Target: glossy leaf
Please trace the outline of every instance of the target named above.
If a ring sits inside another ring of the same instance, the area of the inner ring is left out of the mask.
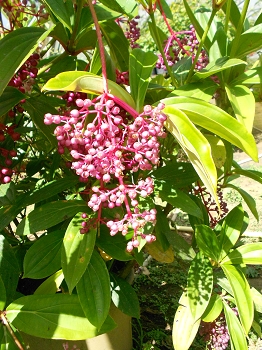
[[[9,86],[8,85],[0,97],[0,104],[1,108],[0,113],[0,117],[4,115],[9,111],[22,100],[25,98],[25,95],[16,88]]]
[[[208,77],[212,75],[214,75],[229,68],[244,64],[246,66],[246,62],[239,59],[229,59],[225,57],[221,57],[223,58],[220,58],[214,62],[210,62],[207,66],[200,71],[194,74],[193,79],[194,81],[207,78]]]
[[[164,110],[167,115],[166,127],[173,135],[182,147],[202,181],[217,203],[217,195],[216,191],[217,181],[217,173],[211,154],[211,149],[209,144],[205,138],[192,123],[185,113],[175,107],[178,107],[174,105],[167,105]],[[162,101],[165,103],[166,99]]]
[[[81,214],[77,214],[71,221],[66,231],[63,242],[61,254],[62,269],[64,274],[65,279],[69,289],[69,293],[71,293],[81,278],[85,271],[88,265],[92,255],[95,243],[96,235],[96,229],[90,229],[88,233],[84,234],[79,233],[81,228],[82,228],[81,224],[83,220]]]
[[[237,350],[248,350],[245,333],[236,315],[235,314],[225,301],[223,302],[224,306],[224,311],[227,325],[229,333],[232,346]]]
[[[140,314],[140,310],[138,298],[136,293],[130,284],[125,280],[117,275],[113,273],[110,273],[110,279],[112,298],[114,305],[124,313],[132,317],[139,318]]]
[[[220,255],[219,260],[222,260],[228,253],[230,249],[234,246],[242,232],[243,223],[245,214],[242,205],[238,205],[228,213],[223,222],[220,233],[218,237],[219,243],[219,248],[221,252]]]
[[[95,75],[91,73],[79,71],[75,71],[71,72],[66,72],[58,74],[56,77],[51,79],[44,85],[43,90],[52,91],[60,90],[63,91],[73,91],[84,92],[94,94],[102,94],[104,90],[103,81],[102,77]],[[119,85],[114,82],[108,80],[108,84],[109,92],[128,104],[135,109],[135,104],[130,94]]]
[[[122,236],[120,232],[114,236],[110,236],[109,230],[108,229],[105,225],[101,225],[99,235],[98,235],[96,243],[99,248],[113,258],[122,261],[126,261],[133,260],[133,256],[129,253],[126,251],[127,241],[124,236]]]
[[[62,272],[62,270],[60,270],[56,272],[48,278],[35,290],[34,294],[53,294],[57,293],[62,282],[64,278],[64,276]]]
[[[68,200],[70,201],[63,200],[47,203],[39,207],[30,212],[19,224],[17,228],[16,234],[21,235],[26,235],[40,231],[51,227],[65,220],[70,218],[79,212],[86,212],[88,209],[85,202],[80,200]]]
[[[87,268],[79,281],[77,285],[77,291],[80,303],[85,314],[88,320],[95,326],[100,329],[106,318],[109,312],[111,300],[110,281],[108,271],[105,263],[98,252],[94,250]]]
[[[221,264],[244,264],[261,265],[262,263],[262,242],[257,242],[259,243],[247,243],[235,249],[226,256],[221,262]]]
[[[129,78],[130,84],[131,94],[136,104],[136,110],[141,113],[144,101],[147,90],[149,84],[149,80],[151,76],[153,68],[157,60],[157,56],[151,52],[146,52],[138,48],[131,50],[129,58]]]
[[[213,270],[209,258],[205,256],[201,253],[197,253],[190,266],[187,279],[187,294],[189,301],[189,305],[193,319],[196,321],[201,318],[207,307],[210,299],[213,288]]]
[[[195,321],[195,319],[192,315],[189,305],[189,299],[184,292],[180,300],[180,305],[179,305],[175,315],[173,326],[172,336],[174,348],[176,350],[188,350],[190,347],[198,331],[200,325],[201,319]]]
[[[242,33],[238,41],[236,55],[236,57],[243,58],[249,54],[254,52],[260,49],[262,45],[262,24],[257,25]],[[233,39],[232,44],[230,45],[234,45],[234,41],[237,39]]]
[[[210,299],[209,302],[209,303],[204,313],[201,318],[203,322],[212,322],[216,320],[218,318],[222,311],[223,307],[223,305],[221,297],[217,294],[213,294]]]
[[[209,227],[205,225],[196,225],[195,228],[195,235],[197,244],[199,248],[206,256],[211,258],[213,261],[218,262],[220,251],[219,243],[216,235],[214,231]]]
[[[49,32],[41,28],[31,27],[24,27],[11,32],[2,38],[0,42],[0,60],[1,64],[0,69],[0,95],[2,94],[5,88],[15,73],[20,67],[34,51],[40,42],[48,36]]]
[[[256,143],[252,134],[247,131],[245,127],[234,118],[221,109],[214,105],[200,100],[188,97],[174,97],[161,100],[166,106],[171,105],[178,109],[182,110],[194,124],[198,125],[205,129],[210,131],[238,147],[247,153],[252,159],[256,161],[258,160]]]
[[[231,184],[227,184],[227,187],[232,188],[238,192],[242,197],[246,203],[252,213],[257,220],[259,220],[259,215],[256,206],[256,202],[254,198],[244,190],[241,188],[237,186]]]
[[[6,291],[4,283],[1,277],[1,274],[0,277],[0,313],[3,309],[4,310],[6,302]]]
[[[0,275],[6,291],[6,304],[10,303],[13,300],[16,290],[20,273],[19,265],[13,250],[11,246],[3,235],[0,234]]]
[[[96,327],[91,324],[85,316],[78,299],[77,295],[61,294],[56,294],[52,295],[31,295],[18,299],[8,306],[6,314],[7,319],[11,322],[13,326],[25,333],[38,337],[50,339],[80,340],[87,339],[112,330],[115,326],[114,322],[109,316],[102,327],[99,332]]]
[[[64,235],[64,231],[56,231],[50,233],[47,235],[42,237],[33,244],[26,253],[24,260],[24,273],[23,277],[25,278],[40,279],[49,276],[54,273],[61,268],[61,248],[62,242]]]
[[[64,26],[68,28],[70,32],[72,32],[71,17],[74,13],[73,4],[71,0],[65,0],[67,1],[61,0],[43,0],[44,2],[49,8],[52,12],[59,20]]]
[[[253,94],[250,89],[243,85],[238,85],[232,86],[228,85],[226,88],[227,95],[236,116],[237,120],[245,126],[249,132],[252,132],[255,113],[255,99]]]
[[[252,325],[254,315],[254,308],[251,291],[250,290],[249,284],[244,274],[241,269],[236,266],[230,265],[226,265],[222,264],[221,266],[231,286],[238,310],[239,316],[242,324],[247,335]]]

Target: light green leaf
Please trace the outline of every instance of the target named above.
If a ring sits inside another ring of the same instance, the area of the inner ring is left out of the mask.
[[[48,32],[41,28],[31,27],[23,27],[11,32],[2,38],[0,42],[0,63],[1,61],[0,70],[0,95],[1,95],[14,74],[34,51],[37,47],[39,43],[47,37],[52,28]]]
[[[225,164],[226,158],[226,149],[224,144],[222,140],[216,136],[208,134],[203,135],[205,136],[205,137],[208,141],[211,147],[211,151],[214,162],[217,168],[219,169]]]
[[[253,160],[258,161],[258,154],[256,144],[253,135],[247,131],[245,127],[234,118],[218,107],[210,103],[189,97],[173,97],[161,100],[166,106],[171,105],[178,109],[182,110],[194,124],[198,125],[205,129],[210,131],[238,147],[247,153]]]
[[[0,325],[0,350],[17,350],[18,348],[13,338],[5,325],[1,322]],[[19,340],[21,345],[24,346],[23,342],[19,333],[15,330],[13,330],[15,335]]]
[[[53,294],[57,293],[58,290],[64,278],[64,276],[62,272],[62,270],[60,270],[56,272],[48,278],[38,287],[34,293],[35,294]]]
[[[95,326],[100,329],[108,315],[111,301],[110,282],[108,271],[104,261],[96,250],[94,250],[89,263],[86,270],[79,281],[77,285],[77,291],[80,303],[85,314],[88,320]]]
[[[42,237],[33,244],[26,253],[23,264],[24,268],[24,273],[23,278],[41,279],[49,276],[58,270],[61,266],[61,248],[62,242],[64,235],[64,231],[54,231],[56,232],[51,232],[47,235]]]
[[[187,282],[187,294],[189,301],[189,305],[193,319],[196,321],[202,316],[206,309],[208,305],[211,295],[213,288],[213,270],[209,258],[205,256],[200,252],[195,257],[192,262],[188,273]]]
[[[221,296],[217,294],[213,294],[210,299],[209,302],[209,303],[204,313],[201,318],[203,322],[212,322],[216,320],[221,313],[222,311],[223,305],[222,301]]]
[[[0,97],[0,117],[7,113],[9,111],[22,100],[25,98],[25,95],[16,88],[9,86],[7,86],[3,93]]]
[[[47,203],[35,209],[26,216],[19,224],[17,228],[16,235],[26,235],[40,231],[56,225],[57,224],[73,216],[79,212],[87,212],[88,210],[87,206],[85,202],[80,200],[68,200],[70,201],[63,200]]]
[[[0,313],[3,309],[4,310],[6,302],[6,291],[4,283],[1,277],[1,274],[0,277]]]
[[[234,350],[248,350],[246,339],[246,337],[244,333],[244,331],[236,315],[235,314],[225,301],[223,301],[224,307],[224,311],[226,319],[226,323],[228,328],[229,333],[232,346]]]
[[[218,262],[220,251],[219,243],[216,235],[214,231],[209,227],[205,225],[196,225],[195,228],[195,236],[197,244],[199,248],[205,255],[213,260],[213,261]]]
[[[31,295],[18,299],[8,306],[6,314],[7,319],[11,322],[13,326],[25,333],[38,337],[50,339],[56,339],[77,340],[88,339],[111,330],[115,327],[115,323],[109,316],[100,330],[100,331],[88,321],[84,314],[78,299],[77,295],[61,294],[49,295]]]
[[[101,0],[103,1],[99,1],[102,3],[112,10],[117,11],[121,13],[131,14],[136,6],[137,6],[137,3],[133,0]]]
[[[43,0],[44,2],[49,8],[52,12],[59,20],[64,26],[68,28],[71,33],[72,31],[72,26],[71,22],[72,16],[74,13],[73,4],[71,0]]]
[[[252,132],[255,113],[255,101],[254,96],[250,89],[243,85],[234,85],[236,86],[225,85],[226,92],[230,102],[235,114],[238,121],[244,125],[249,132]]]
[[[259,243],[247,243],[235,249],[226,256],[221,262],[221,264],[244,264],[261,265],[262,263],[262,242],[257,242]]]
[[[80,234],[80,229],[82,228],[81,224],[83,220],[81,214],[77,214],[71,221],[66,231],[63,242],[61,254],[62,269],[64,274],[65,279],[69,289],[70,294],[81,278],[85,271],[88,265],[92,255],[95,243],[96,235],[96,229],[93,228],[89,230],[89,232],[85,234]]]
[[[172,336],[174,348],[176,350],[188,350],[190,347],[198,331],[200,325],[201,319],[195,321],[195,319],[192,315],[189,305],[189,299],[184,292],[180,300],[181,300],[175,315],[173,326]]]
[[[228,265],[222,264],[221,266],[231,286],[238,310],[239,316],[242,324],[247,335],[252,325],[254,315],[254,308],[252,296],[249,284],[244,274],[241,269],[236,266],[232,265]]]
[[[255,308],[256,311],[260,313],[262,313],[262,295],[258,290],[253,287],[251,288],[251,292]]]
[[[185,113],[178,109],[176,105],[167,105],[164,109],[164,111],[167,115],[166,127],[173,135],[177,140],[185,152],[200,178],[214,199],[219,205],[216,192],[217,180],[217,172],[211,153],[211,148],[205,137],[200,132],[192,123]],[[165,99],[163,103],[169,100]]]
[[[243,58],[247,55],[256,51],[260,49],[262,45],[262,24],[258,24],[258,25],[252,27],[241,34],[240,38],[237,38],[238,42],[236,54],[235,56],[239,58]],[[236,39],[233,39],[232,44],[231,42],[231,47],[233,46]]]
[[[110,273],[110,278],[112,298],[114,305],[124,313],[132,317],[139,318],[140,314],[140,310],[138,298],[136,293],[132,287],[127,281],[113,273]]]
[[[218,73],[232,67],[239,65],[244,65],[248,64],[246,62],[239,59],[229,59],[225,57],[223,57],[218,59],[214,62],[210,62],[207,66],[200,71],[195,73],[192,79],[195,81],[198,80],[204,79],[210,76]]]
[[[231,86],[242,84],[248,85],[261,84],[262,80],[262,67],[258,67],[248,70],[241,74],[232,81],[230,82]]]
[[[151,52],[145,52],[138,48],[131,50],[129,58],[129,78],[130,84],[131,94],[136,104],[136,111],[141,112],[144,104],[144,101],[149,82],[152,72],[154,66],[157,60],[157,56]]]
[[[103,81],[102,77],[96,75],[91,73],[79,71],[71,71],[58,74],[55,78],[50,79],[44,86],[42,90],[51,91],[61,90],[62,91],[73,91],[84,92],[94,94],[102,94],[104,91]],[[132,98],[130,94],[119,85],[112,81],[108,80],[108,84],[109,92],[128,104],[130,106],[135,109],[135,103]]]
[[[13,182],[11,182],[7,184],[1,184],[0,187],[0,205],[6,205],[15,204],[16,200],[16,188]]]
[[[172,93],[167,96],[168,98],[174,96],[187,96],[196,98],[209,102],[217,89],[217,84],[212,81],[213,80],[207,81],[209,80],[202,80],[204,81],[199,81],[196,83],[187,84],[183,86],[179,87],[180,88],[173,91],[172,92]]]

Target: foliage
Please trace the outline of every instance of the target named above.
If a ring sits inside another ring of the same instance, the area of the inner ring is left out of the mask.
[[[186,287],[180,299],[173,323],[173,345],[176,350],[187,350],[202,327],[202,323],[223,322],[232,347],[237,350],[247,349],[246,337],[252,326],[259,336],[261,332],[256,316],[262,309],[262,295],[250,287],[243,270],[246,265],[262,265],[261,243],[237,244],[247,225],[247,215],[240,204],[229,212],[223,197],[223,189],[235,189],[247,204],[254,217],[259,219],[255,201],[247,192],[230,183],[238,176],[246,176],[262,184],[261,173],[251,170],[244,170],[233,160],[233,147],[238,147],[254,160],[259,159],[252,131],[255,109],[253,85],[261,86],[261,66],[247,67],[246,57],[262,47],[262,31],[261,14],[251,25],[246,18],[249,0],[245,0],[241,14],[234,0],[213,1],[212,8],[194,12],[188,1],[183,0],[183,21],[190,24],[190,29],[176,29],[176,18],[164,0],[151,1],[143,0],[122,1],[46,0],[40,2],[1,0],[1,13],[0,68],[0,216],[0,300],[1,310],[0,345],[6,348],[25,347],[19,331],[35,336],[52,339],[78,340],[93,337],[113,329],[116,325],[110,314],[110,304],[114,303],[122,312],[139,319],[139,301],[129,281],[134,266],[144,264],[144,250],[159,262],[171,263],[177,256],[190,262]],[[194,233],[191,246],[169,226],[168,214],[178,208],[187,213]],[[139,22],[136,16],[140,5],[148,15],[148,30],[157,50],[157,56],[146,48],[138,47]],[[165,71],[163,75],[154,76],[151,71],[160,64]],[[29,290],[23,287],[26,278],[36,284]],[[163,33],[160,23],[168,29]]]

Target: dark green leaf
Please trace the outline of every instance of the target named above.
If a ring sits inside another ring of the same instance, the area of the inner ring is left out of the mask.
[[[153,68],[157,60],[157,56],[151,52],[145,52],[138,48],[131,50],[129,58],[129,77],[131,93],[136,105],[136,110],[141,113],[144,101],[149,82],[149,79],[151,76]]]
[[[38,207],[28,214],[19,224],[17,228],[16,234],[21,235],[26,235],[40,231],[51,227],[73,216],[79,212],[84,212],[88,211],[88,209],[85,202],[80,200],[70,200],[68,201],[64,200],[43,204],[41,207]]]
[[[252,324],[254,316],[254,307],[250,287],[242,270],[236,266],[230,265],[224,265],[223,263],[222,268],[231,286],[238,310],[239,316],[242,324],[245,330],[246,334],[248,334]]]
[[[26,333],[38,337],[53,339],[78,340],[91,338],[109,331],[116,327],[114,322],[109,316],[99,331],[96,327],[91,324],[85,316],[78,299],[78,295],[58,294],[53,295],[32,295],[20,298],[8,306],[6,314],[7,319],[11,322],[13,326]]]
[[[25,98],[25,95],[16,88],[9,86],[7,86],[3,93],[0,97],[0,117],[7,113],[9,111],[15,106],[22,100]]]
[[[33,244],[29,249],[26,254],[24,258],[24,273],[23,277],[25,278],[40,279],[49,276],[61,268],[61,248],[62,242],[64,235],[64,231],[54,231],[56,232],[51,232],[47,235],[42,237]]]
[[[72,28],[71,19],[74,13],[73,4],[71,0],[43,0],[46,5],[48,6],[51,11],[59,20],[65,26],[72,32]]]
[[[109,312],[111,300],[110,281],[108,271],[104,261],[96,250],[94,250],[89,263],[86,270],[77,285],[77,291],[80,303],[85,314],[90,323],[91,323],[99,329],[104,322]]]
[[[20,213],[21,209],[19,206],[13,205],[5,205],[4,207],[0,208],[0,215],[1,219],[0,224],[0,231],[2,231],[10,222],[14,220],[16,216]]]
[[[262,173],[259,171],[243,169],[239,167],[240,168],[234,168],[233,173],[233,174],[242,175],[246,177],[250,178],[262,184]]]
[[[172,233],[170,229],[169,220],[168,221],[167,216],[159,205],[156,208],[157,210],[155,230],[155,235],[163,250],[164,251],[168,249],[170,245],[168,238]]]
[[[6,299],[6,291],[4,283],[0,274],[0,312],[5,309]]]
[[[139,318],[140,314],[140,311],[138,298],[134,290],[128,282],[115,274],[111,273],[110,276],[111,285],[112,299],[114,305],[124,313],[132,317]]]
[[[213,270],[210,262],[208,257],[205,257],[202,253],[198,253],[192,261],[188,274],[187,283],[187,293],[189,301],[189,305],[193,318],[196,322],[202,316],[208,306],[211,295],[213,288]]]
[[[231,23],[232,23],[236,30],[240,21],[240,16],[241,16],[239,7],[234,0],[230,1],[231,2],[226,1],[223,6],[222,9],[224,13],[225,14],[226,14],[227,8],[227,6],[230,6],[230,14],[229,18]],[[241,28],[241,32],[243,32],[244,28]]]
[[[162,15],[162,13],[163,11],[165,15],[168,19],[173,20],[173,16],[172,12],[170,8],[170,5],[164,0],[160,0],[161,7],[160,7],[158,2],[155,3],[157,3],[157,7],[158,7]]]
[[[78,52],[82,52],[88,50],[94,49],[96,45],[97,41],[97,36],[95,30],[91,30],[91,29],[89,30],[84,32],[82,35],[77,38],[75,51]],[[60,72],[62,71],[61,69]]]
[[[5,88],[17,70],[27,59],[31,54],[37,47],[39,43],[46,38],[49,32],[41,28],[31,27],[23,27],[11,32],[2,38],[0,42],[0,63],[1,61],[0,70],[0,95],[2,94]]]
[[[214,231],[209,227],[205,225],[196,225],[195,228],[195,235],[197,244],[199,248],[206,256],[211,258],[213,261],[217,262],[219,261],[220,249],[218,240],[216,235]]]
[[[96,236],[96,229],[92,228],[85,234],[80,234],[80,229],[82,228],[81,224],[83,220],[81,214],[77,214],[71,221],[66,231],[65,237],[64,237],[61,255],[62,268],[70,293],[71,293],[81,278],[85,271],[88,265],[93,252]]]

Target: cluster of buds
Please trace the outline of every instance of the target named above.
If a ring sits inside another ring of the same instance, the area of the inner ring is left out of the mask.
[[[122,17],[117,19],[116,22],[118,25],[122,27],[124,23],[124,32],[125,36],[129,41],[130,46],[132,49],[140,47],[137,41],[140,37],[140,29],[138,25],[138,21],[140,17],[141,16],[137,16],[130,20],[128,18],[128,20]]]
[[[143,228],[146,222],[155,223],[156,214],[154,209],[140,213],[138,197],[144,198],[153,193],[154,188],[152,179],[148,177],[144,180],[139,180],[137,184],[131,183],[127,179],[128,172],[149,171],[159,163],[159,146],[158,137],[162,138],[166,135],[163,129],[166,118],[163,112],[164,105],[160,104],[154,108],[148,105],[144,107],[143,112],[139,114],[115,96],[107,94],[103,94],[91,100],[87,99],[76,99],[77,108],[63,115],[53,115],[49,113],[45,115],[44,121],[46,125],[58,124],[54,132],[58,141],[58,153],[63,154],[67,148],[72,158],[72,166],[81,181],[86,183],[91,177],[99,181],[101,186],[93,186],[88,205],[95,212],[100,213],[102,208],[112,208],[122,206],[126,207],[126,214],[122,220],[107,222],[111,236],[121,231],[124,236],[129,228],[135,232],[132,241],[127,248],[130,252],[138,244],[137,235],[143,235]],[[148,242],[155,240],[153,235],[145,235]]]

